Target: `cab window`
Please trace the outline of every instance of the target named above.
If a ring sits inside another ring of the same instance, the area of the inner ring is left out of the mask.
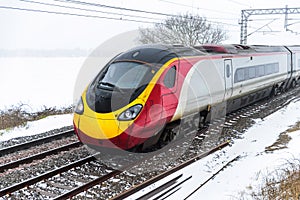
[[[164,81],[164,85],[168,88],[173,88],[175,86],[176,74],[176,66],[174,66],[170,68],[167,73],[165,77],[163,83]]]

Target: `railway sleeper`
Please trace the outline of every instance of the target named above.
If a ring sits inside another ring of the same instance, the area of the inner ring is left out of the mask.
[[[38,187],[34,187],[36,188],[30,188],[30,190],[37,194],[42,195],[49,198],[53,198],[57,196],[58,195],[51,192],[46,190],[47,189],[42,189]]]
[[[56,188],[64,189],[65,190],[70,190],[74,188],[72,187],[71,186],[59,183],[51,182],[48,181],[47,184],[52,186]]]

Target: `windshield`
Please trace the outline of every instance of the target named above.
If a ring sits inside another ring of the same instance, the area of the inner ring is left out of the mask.
[[[103,89],[111,89],[115,88],[122,89],[135,89],[141,86],[149,83],[155,72],[150,66],[143,64],[135,62],[115,62],[117,63],[112,63],[100,76],[98,81],[97,79],[97,85],[98,89],[99,87]]]

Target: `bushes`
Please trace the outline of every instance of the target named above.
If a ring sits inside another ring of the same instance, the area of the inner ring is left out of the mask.
[[[250,195],[252,199],[263,200],[261,199],[272,200],[279,200],[283,199],[290,200],[296,200],[300,199],[300,160],[295,159],[291,161],[288,161],[286,165],[283,166],[279,169],[265,176],[264,177],[264,181],[262,186],[258,190],[251,193]],[[243,196],[244,199],[244,195]]]
[[[72,106],[62,108],[50,107],[43,106],[43,108],[39,111],[33,113],[26,111],[28,110],[25,109],[29,107],[25,104],[20,104],[16,106],[13,106],[5,110],[0,110],[0,130],[2,129],[6,129],[18,126],[25,125],[27,121],[32,121],[41,119],[51,115],[65,114],[74,112]]]

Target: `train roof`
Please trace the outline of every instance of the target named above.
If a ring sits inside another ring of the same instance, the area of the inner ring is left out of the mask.
[[[152,45],[143,45],[129,50],[121,54],[114,59],[115,62],[126,60],[135,60],[148,63],[159,63],[163,64],[167,61],[173,58],[177,57],[196,56],[207,55],[207,53],[201,51],[195,48],[178,45],[170,45],[154,44]]]
[[[297,52],[295,51],[300,52],[300,45],[293,45],[291,46],[287,46],[287,48],[294,52]]]
[[[134,60],[149,63],[158,63],[163,64],[169,60],[173,58],[180,57],[197,56],[201,56],[219,54],[247,54],[260,53],[283,52],[288,52],[288,48],[292,51],[300,51],[300,46],[290,46],[286,48],[283,46],[251,45],[231,44],[217,45],[219,44],[209,44],[201,45],[190,47],[179,45],[150,44],[152,45],[143,45],[129,50],[117,56],[114,60],[114,62],[122,61],[127,60]]]
[[[215,44],[206,44],[193,47],[202,51],[206,51],[207,53],[216,54],[238,54],[257,53],[278,52],[285,52],[288,50],[283,46],[278,46],[258,45],[251,45],[231,44],[219,45]]]

